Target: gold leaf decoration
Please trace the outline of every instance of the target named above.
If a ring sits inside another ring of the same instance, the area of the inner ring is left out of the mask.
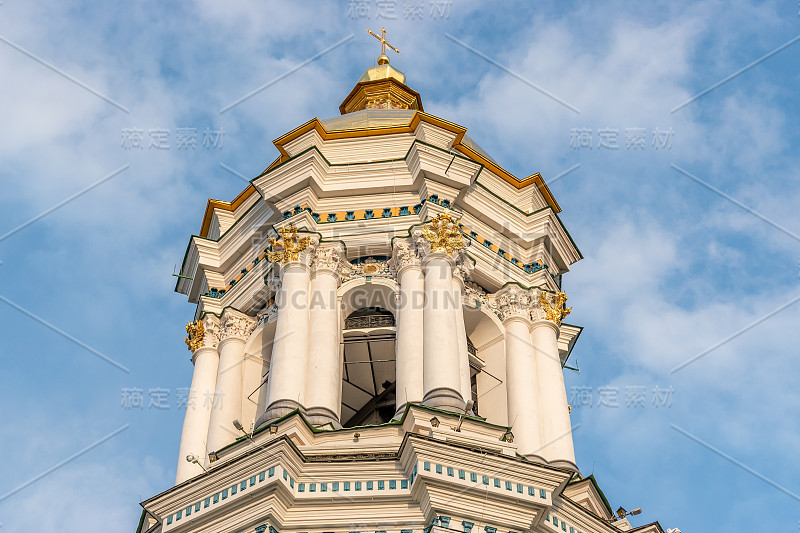
[[[189,336],[185,338],[185,342],[189,351],[194,352],[203,345],[204,331],[205,333],[204,327],[202,322],[199,321],[195,322],[188,322],[186,326],[186,331]]]
[[[450,254],[454,251],[464,247],[464,243],[463,236],[455,223],[454,219],[447,213],[442,213],[431,220],[422,230],[422,237],[430,243],[431,247],[431,252],[444,252]]]
[[[552,321],[559,326],[564,318],[571,313],[572,308],[565,307],[565,304],[568,298],[564,292],[557,292],[554,296],[549,296],[549,294],[543,291],[539,293],[539,303],[546,314],[545,319]]]
[[[284,264],[291,261],[298,261],[300,252],[306,249],[310,243],[310,237],[297,238],[297,227],[291,226],[279,230],[280,239],[270,238],[270,244],[271,248],[268,253],[268,259],[273,262]]]

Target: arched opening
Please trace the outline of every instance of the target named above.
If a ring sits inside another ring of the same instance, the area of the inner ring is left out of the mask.
[[[487,417],[487,421],[499,425],[508,425],[507,411],[504,331],[498,318],[487,307],[479,305],[472,306],[464,305],[465,326],[470,363],[472,398],[475,403],[474,412],[480,416]]]
[[[395,412],[395,384],[396,378],[395,361],[396,321],[394,313],[396,287],[389,283],[359,283],[355,279],[342,295],[343,319],[342,346],[343,350],[342,391],[340,420],[343,427],[383,424],[391,420]]]

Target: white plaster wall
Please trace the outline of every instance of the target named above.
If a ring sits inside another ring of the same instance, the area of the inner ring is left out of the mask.
[[[487,363],[482,372],[477,375],[479,415],[487,418],[487,422],[498,425],[504,426],[508,425],[505,363],[505,346],[504,341],[500,340],[483,349],[478,349],[478,357]],[[501,383],[489,376],[487,372],[504,381]]]

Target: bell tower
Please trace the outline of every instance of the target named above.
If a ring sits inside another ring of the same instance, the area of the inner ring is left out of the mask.
[[[563,370],[582,328],[566,321],[571,311],[560,280],[582,256],[558,216],[561,209],[538,172],[521,179],[505,170],[468,136],[466,128],[424,112],[420,95],[406,85],[405,75],[390,65],[386,48],[398,53],[381,30],[378,64],[364,72],[333,118],[311,120],[273,141],[280,155],[232,201],[209,200],[199,235],[191,237],[175,290],[197,306],[186,331],[193,369],[190,397],[213,399],[187,405],[174,487],[145,501],[140,532],[384,532],[388,533],[607,532],[611,526],[624,531],[627,521],[616,520],[594,478],[583,476],[576,462]],[[661,532],[657,523],[636,531]]]

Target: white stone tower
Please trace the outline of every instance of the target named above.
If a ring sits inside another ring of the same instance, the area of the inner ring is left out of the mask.
[[[496,533],[537,531],[600,532],[630,529],[627,520],[616,518],[592,477],[582,477],[576,464],[562,368],[582,328],[562,322],[568,312],[560,278],[582,256],[558,217],[560,209],[539,173],[520,180],[506,171],[467,136],[465,128],[424,112],[420,95],[405,85],[405,75],[390,66],[384,50],[378,65],[367,70],[340,107],[341,117],[311,120],[274,141],[280,155],[232,202],[209,200],[200,234],[190,239],[176,289],[198,305],[187,339],[194,370],[179,452],[175,487],[144,502],[139,532],[275,532]],[[636,531],[661,532],[657,522]]]

